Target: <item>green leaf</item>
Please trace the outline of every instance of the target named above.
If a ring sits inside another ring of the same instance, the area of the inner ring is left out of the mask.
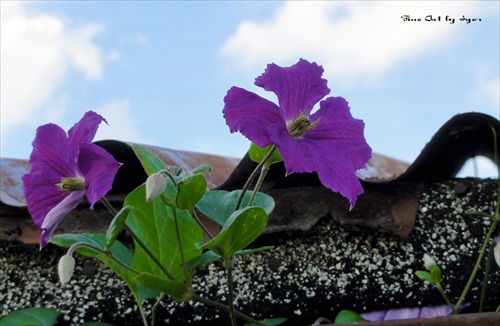
[[[177,208],[177,202],[176,204],[177,194],[177,190],[176,188],[173,184],[170,179],[167,179],[166,187],[162,194],[159,197],[162,202],[166,205],[173,208]]]
[[[426,282],[433,283],[433,281],[430,273],[426,271],[416,271],[415,274],[422,280]]]
[[[126,223],[135,233],[162,264],[178,281],[182,281],[185,277],[181,263],[181,259],[176,235],[174,219],[174,210],[166,205],[157,197],[149,202],[145,202],[145,186],[142,185],[129,194],[125,200],[124,205],[131,205],[136,208],[129,213]],[[180,235],[186,262],[201,255],[201,250],[197,248],[195,244],[203,240],[202,230],[198,225],[185,210],[176,210],[179,226]],[[136,250],[132,264],[132,268],[140,272],[146,272],[158,277],[166,279],[166,275],[140,246],[136,244]]]
[[[355,312],[348,310],[341,310],[337,316],[334,321],[335,324],[345,323],[358,322],[365,321],[365,320],[362,316]]]
[[[214,190],[212,191],[207,191],[201,200],[197,203],[196,208],[206,216],[220,225],[224,225],[229,217],[234,213],[237,201],[242,191],[240,190],[229,192],[222,190]],[[268,215],[272,212],[275,206],[273,198],[263,193],[258,192],[251,206],[257,206],[263,208]],[[253,192],[251,191],[247,191],[244,196],[241,207],[242,208],[246,207],[250,199]]]
[[[135,278],[139,283],[148,288],[167,294],[177,301],[182,303],[191,299],[191,292],[186,283],[182,282],[174,281],[157,277],[148,273],[142,273]]]
[[[134,207],[132,206],[125,206],[119,211],[112,221],[107,231],[106,236],[107,242],[105,248],[108,249],[115,242],[117,237],[119,233],[122,229],[125,224],[126,219],[130,210],[134,209]]]
[[[251,206],[237,211],[231,215],[231,216],[224,225],[219,234],[208,242],[201,246],[201,249],[210,249],[222,257],[226,261],[239,250],[243,249],[255,240],[260,235],[267,225],[268,216],[264,210],[260,207],[255,207]]]
[[[436,284],[440,283],[441,279],[441,269],[437,266],[432,266],[430,272],[431,279],[434,284]]]
[[[212,168],[208,165],[207,164],[203,164],[195,168],[191,171],[191,174],[199,174],[204,172],[208,172],[208,173],[212,172]]]
[[[142,165],[145,171],[148,176],[161,170],[168,170],[168,165],[155,154],[148,150],[142,146],[137,144],[132,144],[132,148]]]
[[[221,259],[221,256],[210,250],[206,251],[201,255],[187,262],[187,266],[188,270],[192,273],[194,269],[201,266],[206,265],[215,261],[218,259]]]
[[[102,322],[88,322],[84,323],[79,325],[80,326],[114,326],[113,324]]]
[[[178,189],[176,201],[177,207],[181,209],[185,209],[189,211],[193,210],[195,206],[204,195],[206,191],[207,182],[204,176],[200,174],[195,174],[182,178],[178,183]]]
[[[261,148],[256,145],[252,143],[251,144],[249,151],[249,156],[251,160],[259,164],[262,160],[268,153],[272,145],[269,145],[265,147]],[[277,149],[275,149],[271,156],[267,161],[266,164],[270,165],[276,163],[283,161],[283,160]]]
[[[6,316],[0,319],[0,326],[30,326],[32,325],[37,326],[45,326],[54,325],[57,319],[60,314],[60,312],[54,309],[46,308],[27,308],[25,309],[17,310],[10,313]]]
[[[270,326],[276,326],[280,325],[286,321],[288,319],[286,318],[280,317],[278,318],[270,318],[261,320],[260,322],[265,325]],[[258,324],[250,323],[245,323],[244,326],[255,326]]]

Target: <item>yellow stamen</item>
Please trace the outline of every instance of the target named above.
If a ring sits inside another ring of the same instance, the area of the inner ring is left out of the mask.
[[[314,122],[310,122],[309,118],[303,114],[305,112],[301,112],[297,117],[295,117],[293,121],[287,123],[287,129],[290,135],[295,138],[299,138],[300,137],[307,132],[315,128],[319,123],[320,119],[315,120]]]
[[[83,178],[79,177],[70,178],[66,177],[62,177],[60,183],[56,184],[56,187],[61,191],[65,193],[71,193],[72,191],[79,190],[85,190],[85,182]]]

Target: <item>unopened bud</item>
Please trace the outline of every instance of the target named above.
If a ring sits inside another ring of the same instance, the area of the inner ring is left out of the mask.
[[[497,243],[496,244],[494,248],[494,255],[496,262],[500,268],[500,237],[497,237],[493,240]]]
[[[152,200],[162,193],[165,190],[166,186],[166,180],[164,176],[159,173],[155,173],[151,175],[147,178],[146,185],[146,201],[148,202]]]
[[[58,266],[58,272],[60,280],[62,284],[66,284],[71,278],[73,274],[75,265],[75,261],[73,257],[70,255],[65,255],[60,258]]]
[[[423,259],[425,268],[430,271],[434,265],[435,266],[436,266],[436,262],[434,260],[430,255],[426,254],[425,253]]]

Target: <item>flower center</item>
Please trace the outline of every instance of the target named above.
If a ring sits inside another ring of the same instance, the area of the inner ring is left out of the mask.
[[[85,190],[85,183],[83,178],[81,177],[72,177],[74,178],[62,177],[60,183],[56,184],[56,187],[61,191],[65,193],[71,193],[72,191],[79,190]]]
[[[287,123],[287,130],[292,137],[296,138],[300,137],[307,132],[315,128],[319,123],[320,118],[314,121],[315,122],[310,122],[309,118],[303,114],[305,112],[301,112],[297,117],[295,117],[293,121]]]

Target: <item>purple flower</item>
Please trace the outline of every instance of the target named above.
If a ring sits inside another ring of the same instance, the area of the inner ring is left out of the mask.
[[[302,59],[291,67],[283,68],[270,63],[263,74],[255,80],[255,85],[275,93],[278,99],[278,105],[242,88],[232,87],[224,99],[225,105],[223,113],[231,132],[240,132],[259,147],[264,147],[270,144],[274,144],[283,158],[287,173],[317,172],[320,180],[324,186],[348,198],[352,208],[355,204],[357,197],[364,191],[354,172],[364,167],[371,156],[371,150],[363,135],[364,123],[352,117],[346,100],[340,97],[329,97],[320,102],[320,108],[312,114],[313,106],[330,92],[326,80],[321,78],[324,68]]]
[[[447,316],[452,315],[452,309],[447,305],[443,305],[439,306],[418,308],[408,308],[392,309],[384,311],[376,311],[360,314],[363,318],[369,321],[375,321],[392,320],[414,318],[434,317],[443,316]],[[466,307],[470,305],[470,303],[466,303],[459,307],[457,312],[459,313]]]
[[[54,124],[41,125],[37,130],[30,159],[30,171],[23,176],[23,187],[28,209],[36,226],[41,229],[40,247],[44,248],[58,224],[67,213],[78,205],[85,195],[90,203],[90,208],[111,189],[114,177],[120,165],[109,153],[100,147],[90,143],[93,139],[99,125],[102,121],[106,122],[103,117],[94,112],[90,111],[85,114],[83,118],[69,130],[68,134],[60,127]]]

